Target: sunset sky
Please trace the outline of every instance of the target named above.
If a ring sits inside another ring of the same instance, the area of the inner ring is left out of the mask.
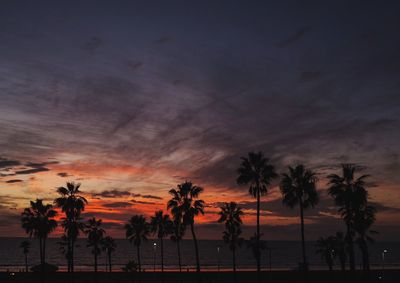
[[[122,226],[131,215],[140,213],[149,216],[159,209],[166,209],[169,189],[188,179],[206,189],[201,197],[207,204],[205,216],[198,219],[197,231],[200,238],[220,239],[222,227],[216,222],[218,207],[224,201],[238,201],[245,212],[245,236],[254,233],[256,205],[246,189],[235,184],[240,158],[250,151],[263,151],[281,174],[289,166],[302,162],[319,173],[320,206],[307,212],[306,233],[310,241],[345,228],[326,192],[326,175],[338,171],[337,165],[343,162],[353,162],[366,166],[365,173],[371,174],[370,199],[378,209],[376,228],[380,239],[392,240],[400,238],[400,32],[399,1],[300,1],[188,1],[26,1],[2,0],[0,4],[0,236],[25,236],[20,226],[20,214],[32,199],[43,198],[50,203],[56,196],[56,188],[70,181],[78,182],[89,201],[84,217],[101,217],[110,236],[124,237]],[[298,212],[282,206],[280,191],[276,183],[262,202],[262,230],[266,239],[299,239]]]

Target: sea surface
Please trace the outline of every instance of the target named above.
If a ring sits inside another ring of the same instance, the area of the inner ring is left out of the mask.
[[[292,241],[268,241],[269,249],[262,252],[262,269],[287,270],[297,269],[301,258],[301,247],[300,242]],[[214,240],[199,240],[200,261],[203,270],[217,270],[219,265],[220,270],[228,270],[232,268],[232,253],[222,241]],[[400,268],[400,242],[378,242],[370,246],[371,263],[372,269],[381,269],[384,262],[385,268]],[[0,271],[17,271],[24,268],[24,255],[19,247],[20,243],[25,238],[0,238]],[[131,259],[136,260],[136,248],[125,239],[116,239],[117,248],[112,257],[113,271],[119,271]],[[143,268],[149,271],[154,269],[159,270],[161,262],[159,244],[158,240],[150,240],[141,247],[142,262]],[[84,239],[79,239],[75,253],[75,270],[88,271],[93,270],[93,256]],[[46,262],[58,265],[61,271],[66,269],[66,260],[57,243],[59,239],[52,238],[48,240]],[[166,270],[178,270],[178,261],[176,244],[169,240],[164,240],[164,262]],[[237,252],[237,268],[244,270],[254,269],[255,261],[253,254],[245,242]],[[195,258],[193,242],[189,240],[183,240],[181,244],[182,263],[185,269],[193,270],[195,266]],[[326,264],[316,252],[316,242],[307,242],[306,247],[310,269],[327,269]],[[34,265],[39,263],[38,244],[37,239],[31,239],[32,246],[28,258],[29,264]],[[104,251],[99,257],[99,270],[106,270],[106,259]],[[361,255],[356,253],[357,266],[361,265]],[[389,250],[385,255],[385,260],[383,263],[382,254],[383,249]],[[334,268],[339,269],[338,261]],[[158,243],[155,249],[153,243]]]

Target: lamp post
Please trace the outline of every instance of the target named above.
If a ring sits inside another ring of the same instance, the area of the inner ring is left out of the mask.
[[[382,278],[384,281],[385,266],[385,254],[389,251],[386,249],[385,248],[382,252]]]
[[[157,243],[155,242],[153,243],[154,251],[154,256],[153,269],[155,273],[156,270],[156,255]]]
[[[221,246],[218,245],[217,248],[217,269],[219,273],[220,270],[220,252]]]

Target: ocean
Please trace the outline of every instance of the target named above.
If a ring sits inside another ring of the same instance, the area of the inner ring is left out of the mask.
[[[301,247],[300,242],[292,241],[268,241],[269,250],[262,251],[262,269],[285,270],[296,269],[301,259]],[[199,240],[200,262],[203,270],[217,270],[219,265],[220,270],[228,270],[232,268],[232,255],[230,250],[222,241],[214,240]],[[0,238],[0,271],[17,271],[24,268],[24,255],[19,247],[20,243],[25,238]],[[389,251],[385,256],[385,268],[400,268],[400,242],[378,242],[370,246],[371,263],[372,269],[382,269],[382,252],[385,248]],[[136,248],[125,239],[116,239],[117,248],[112,257],[113,271],[121,271],[122,266],[132,259],[136,260]],[[161,258],[158,240],[150,240],[141,246],[142,267],[147,270],[160,269]],[[93,256],[90,249],[86,247],[86,239],[79,239],[75,253],[75,271],[93,271]],[[66,260],[57,243],[60,239],[48,238],[46,262],[58,265],[61,271],[66,269]],[[177,249],[175,243],[169,240],[164,240],[164,263],[166,270],[177,270],[178,266]],[[195,265],[194,247],[192,240],[182,240],[181,247],[182,262],[184,270],[193,270]],[[237,252],[237,268],[244,270],[254,269],[255,260],[251,251],[245,244]],[[310,269],[327,269],[326,264],[316,252],[316,242],[306,242],[306,248]],[[28,261],[30,265],[38,264],[39,260],[37,239],[31,239],[32,248],[28,256]],[[104,251],[99,257],[99,270],[106,270],[106,259]],[[356,258],[357,266],[361,266],[361,257],[357,250]],[[340,269],[337,261],[334,269]],[[154,250],[154,242],[158,244]]]

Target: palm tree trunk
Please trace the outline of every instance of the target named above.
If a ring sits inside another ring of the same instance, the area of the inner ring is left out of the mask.
[[[43,240],[43,262],[45,265],[46,261],[46,237],[44,237]]]
[[[256,248],[256,254],[257,268],[257,272],[260,272],[261,267],[260,262],[260,192],[258,184],[257,187],[257,223]]]
[[[95,252],[94,255],[94,270],[97,274],[97,252]]]
[[[180,245],[180,241],[178,238],[177,243],[177,247],[178,257],[179,271],[182,272],[181,258]]]
[[[304,270],[307,271],[308,269],[308,265],[306,255],[305,243],[304,226],[304,218],[303,203],[301,198],[300,200],[300,209],[301,227],[301,233],[302,247],[303,265]]]
[[[25,253],[25,271],[28,272],[28,260],[27,253]]]
[[[343,255],[341,256],[339,256],[339,258],[341,266],[341,270],[344,271],[345,271],[346,267],[345,266],[345,256]]]
[[[71,260],[70,258],[71,264],[70,262],[71,267],[71,271],[73,274],[74,270],[74,248],[75,242],[72,238],[71,243],[71,256],[70,254]]]
[[[196,268],[197,272],[200,272],[200,264],[199,255],[197,239],[195,233],[194,229],[194,225],[193,221],[190,223],[192,235],[195,247],[196,263]]]
[[[236,272],[236,252],[234,247],[232,250],[233,269],[233,271]]]
[[[140,247],[138,244],[137,249],[137,255],[139,268],[139,272],[141,272],[141,264],[140,251]]]
[[[161,250],[161,271],[164,272],[164,256],[163,241],[163,237],[160,238]]]
[[[112,268],[111,257],[111,252],[108,252],[109,267],[109,272],[112,272]]]
[[[39,245],[40,261],[41,266],[43,263],[43,248],[42,239],[43,238],[39,237]]]
[[[347,223],[347,232],[346,236],[348,245],[347,250],[348,248],[349,258],[349,266],[351,271],[355,271],[355,261],[354,246],[353,239],[351,234],[351,230],[350,223]]]
[[[361,240],[360,249],[362,254],[363,262],[363,269],[366,270],[370,270],[369,257],[368,247],[366,242],[364,238],[362,236]]]

